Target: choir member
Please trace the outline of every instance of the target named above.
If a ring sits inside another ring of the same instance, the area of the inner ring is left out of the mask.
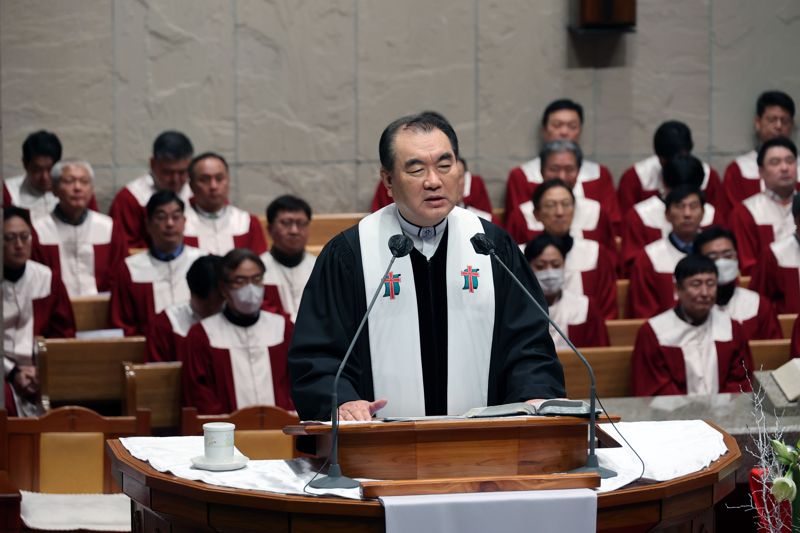
[[[222,294],[219,289],[218,275],[222,258],[213,254],[197,258],[186,272],[186,280],[190,293],[190,301],[173,305],[158,313],[150,327],[146,341],[146,361],[155,362],[183,360],[185,351],[185,341],[190,328],[199,321],[217,313],[221,310],[223,302]]]
[[[188,167],[194,151],[191,141],[185,134],[177,131],[164,131],[155,139],[149,164],[150,172],[133,180],[117,193],[111,204],[109,215],[120,225],[124,235],[126,248],[146,248],[148,244],[146,206],[151,196],[157,191],[168,190],[177,194],[185,204],[191,198],[191,191],[187,182],[188,176]]]
[[[35,416],[43,412],[39,397],[39,385],[34,361],[35,337],[74,337],[75,331],[74,316],[65,287],[59,278],[48,267],[30,259],[32,251],[32,227],[28,211],[14,206],[4,208],[3,252],[4,274],[2,283],[3,295],[3,341],[5,376],[13,394],[9,395],[12,402],[6,406],[10,414],[22,416]]]
[[[792,204],[792,213],[795,225],[795,229],[792,234],[769,244],[762,254],[753,271],[750,287],[769,299],[779,314],[800,312],[800,195],[795,195]]]
[[[739,269],[735,236],[732,232],[719,226],[712,226],[699,234],[694,243],[695,252],[713,259],[718,270],[717,305],[741,325],[746,340],[759,339],[782,339],[782,333],[777,315],[768,299],[754,291],[738,286]]]
[[[582,164],[582,153],[578,145],[569,140],[557,140],[544,144],[539,159],[542,163],[543,183],[537,186],[529,200],[519,205],[506,215],[506,229],[519,244],[527,242],[543,230],[543,224],[540,216],[544,215],[541,211],[537,212],[536,199],[542,198],[540,190],[552,180],[559,180],[567,185],[571,191],[574,207],[570,232],[573,236],[594,240],[602,244],[612,253],[616,255],[615,233],[610,219],[600,202],[576,194],[574,190],[577,185],[578,171]]]
[[[110,307],[110,321],[114,327],[123,329],[126,336],[145,334],[149,325],[153,323],[156,314],[172,305],[189,301],[190,295],[185,276],[192,263],[205,253],[183,243],[183,236],[185,221],[183,201],[172,190],[161,190],[152,195],[146,204],[146,221],[150,244],[148,250],[129,256],[121,263],[117,273],[112,279]]]
[[[186,223],[184,239],[187,244],[213,254],[223,255],[234,248],[247,248],[259,255],[267,251],[267,244],[263,228],[257,217],[229,203],[229,187],[230,183],[228,162],[220,154],[207,152],[194,157],[189,166],[189,182],[193,195],[186,213]]]
[[[682,394],[711,394],[752,390],[746,374],[753,369],[752,355],[739,323],[715,305],[717,286],[717,273],[714,261],[707,257],[694,254],[681,259],[675,267],[675,286],[678,296],[678,305],[650,319],[641,327],[637,335],[632,358],[632,389],[635,396],[677,395]]]
[[[576,347],[601,346],[609,346],[608,334],[603,317],[590,298],[582,294],[568,290],[565,283],[565,260],[568,250],[570,237],[560,238],[543,233],[526,245],[525,255],[535,275],[547,302],[550,317],[567,336]],[[569,349],[567,344],[551,324],[549,329],[552,340],[557,350]]]
[[[54,274],[62,280],[71,298],[110,291],[110,277],[127,254],[119,227],[109,216],[90,210],[89,205],[94,193],[94,171],[87,161],[76,159],[60,160],[52,169],[53,190],[59,202],[49,215],[33,221],[34,235],[33,258],[51,268]]]
[[[765,91],[759,97],[756,104],[756,113],[754,122],[755,132],[758,142],[757,148],[768,140],[779,137],[790,138],[794,125],[795,103],[789,95],[781,91]],[[732,207],[736,207],[745,199],[764,190],[764,184],[760,177],[759,168],[757,162],[757,150],[752,150],[739,156],[726,167],[723,184],[728,202]]]
[[[791,140],[781,137],[766,141],[758,151],[757,162],[764,190],[747,198],[732,211],[731,226],[738,240],[741,270],[746,275],[751,274],[760,257],[763,257],[771,243],[782,240],[792,235],[795,230],[795,222],[792,212],[792,201],[795,196],[798,172],[797,165],[797,148]]]
[[[691,131],[687,125],[678,121],[667,121],[660,125],[654,135],[654,155],[638,162],[624,172],[619,183],[618,190],[619,204],[623,214],[627,213],[636,204],[652,196],[663,195],[662,167],[671,158],[680,154],[690,154],[694,146]],[[725,216],[728,210],[718,173],[706,163],[702,163],[705,174],[700,188],[704,193],[708,204],[712,205]]]
[[[272,244],[270,251],[260,255],[266,269],[264,281],[265,287],[265,301],[277,301],[280,310],[289,314],[292,320],[295,320],[305,286],[312,272],[316,258],[305,251],[309,233],[309,226],[312,214],[310,205],[303,199],[290,195],[283,195],[271,202],[266,210],[267,228]]]
[[[591,199],[599,202],[612,225],[615,233],[618,233],[622,215],[617,200],[612,177],[607,167],[592,161],[581,159],[573,186],[576,197]],[[541,137],[544,144],[559,140],[567,140],[579,145],[583,122],[583,109],[580,104],[568,99],[560,99],[552,102],[545,108],[541,121]],[[505,212],[507,218],[519,205],[529,201],[535,190],[546,178],[543,174],[541,157],[537,157],[510,171],[507,182]]]
[[[229,413],[235,410],[255,405],[276,405],[288,410],[293,410],[287,366],[287,353],[292,333],[292,324],[287,316],[268,312],[261,309],[264,296],[264,264],[258,256],[248,249],[234,249],[222,259],[220,267],[220,288],[225,300],[223,311],[202,320],[191,328],[187,337],[184,367],[184,391],[190,405],[195,406],[201,414]]]
[[[665,213],[671,227],[670,233],[665,237],[649,244],[641,251],[634,261],[631,271],[630,285],[628,295],[628,311],[627,316],[637,318],[648,318],[674,306],[676,295],[672,276],[677,263],[688,254],[693,253],[693,243],[698,233],[704,210],[704,196],[701,190],[682,185],[671,190],[665,200],[666,206]]]

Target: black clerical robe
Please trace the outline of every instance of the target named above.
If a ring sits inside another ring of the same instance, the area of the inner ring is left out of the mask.
[[[366,309],[366,300],[358,225],[338,235],[328,243],[318,258],[302,298],[289,355],[289,367],[294,402],[301,419],[330,419],[330,397],[336,371]],[[500,266],[492,268],[495,294],[495,315],[490,357],[487,402],[492,405],[565,395],[563,371],[554,349],[545,319]],[[447,392],[447,305],[444,287],[447,232],[430,261],[414,249],[411,256],[416,286],[426,414],[440,414],[446,412]],[[374,396],[369,337],[369,328],[365,327],[342,374],[338,390],[339,404],[360,399],[374,401]],[[519,249],[506,232],[489,222],[481,219],[485,233],[495,244],[498,254],[546,310],[547,306],[537,282]],[[404,342],[403,332],[398,332],[397,342]]]

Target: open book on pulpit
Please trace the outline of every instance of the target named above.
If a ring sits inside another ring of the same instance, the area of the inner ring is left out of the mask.
[[[471,409],[464,414],[464,418],[483,418],[527,415],[532,416],[565,416],[588,417],[590,413],[590,407],[588,403],[581,400],[557,399],[550,399],[534,404],[522,402],[483,407],[478,407]],[[596,413],[600,413],[599,408]]]

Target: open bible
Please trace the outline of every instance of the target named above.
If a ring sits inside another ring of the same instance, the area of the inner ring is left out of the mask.
[[[537,405],[522,402],[483,407],[472,408],[463,415],[467,418],[482,418],[512,416],[526,415],[535,416],[589,416],[590,411],[590,407],[588,403],[581,400],[557,399],[550,399],[543,401]]]

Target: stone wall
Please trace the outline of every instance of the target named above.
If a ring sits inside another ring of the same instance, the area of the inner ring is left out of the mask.
[[[166,127],[186,131],[198,150],[220,150],[232,164],[232,201],[258,213],[274,196],[287,191],[307,197],[318,212],[367,210],[377,178],[377,141],[382,128],[398,115],[425,109],[438,109],[454,122],[471,169],[487,178],[494,203],[501,206],[508,169],[533,156],[538,147],[537,124],[544,104],[563,95],[581,101],[587,110],[583,144],[588,156],[607,164],[617,177],[626,166],[650,153],[653,129],[663,120],[676,117],[693,128],[697,153],[722,171],[733,155],[752,147],[752,120],[755,96],[766,88],[783,88],[800,101],[800,73],[796,56],[800,46],[800,4],[794,0],[638,0],[638,32],[619,36],[575,37],[566,31],[568,2],[559,0],[1,0],[0,5],[0,74],[3,172],[7,177],[20,172],[20,145],[28,132],[45,127],[61,136],[67,156],[89,157],[97,169],[97,195],[104,209],[119,186],[145,171],[153,137]]]

